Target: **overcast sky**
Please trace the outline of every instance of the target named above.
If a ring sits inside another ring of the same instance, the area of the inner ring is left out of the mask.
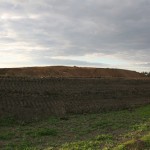
[[[95,67],[118,68],[122,68],[140,71],[150,71],[150,0],[74,0],[0,0],[0,68],[9,67],[45,66],[52,65],[90,66]]]

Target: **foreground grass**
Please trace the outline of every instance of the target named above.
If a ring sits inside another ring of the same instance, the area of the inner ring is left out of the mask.
[[[133,149],[150,149],[150,105],[149,105],[131,110],[114,111],[96,114],[69,115],[62,119],[55,117],[51,117],[47,120],[29,123],[19,122],[11,118],[0,119],[0,150],[44,150],[56,149],[65,150],[96,150],[100,149],[107,150],[112,149],[116,150]]]

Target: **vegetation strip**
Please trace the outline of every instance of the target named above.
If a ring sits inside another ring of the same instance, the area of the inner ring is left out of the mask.
[[[12,118],[4,118],[0,120],[0,149],[3,150],[51,150],[49,149],[56,150],[100,150],[98,149],[107,150],[123,150],[125,149],[130,150],[135,149],[137,150],[141,148],[146,149],[150,148],[150,105],[145,106],[130,110],[113,111],[109,112],[92,114],[69,115],[64,118],[54,117],[50,117],[47,119],[39,121],[28,122],[24,122],[18,121]]]

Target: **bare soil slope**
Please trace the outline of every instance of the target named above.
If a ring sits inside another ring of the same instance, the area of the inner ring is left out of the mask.
[[[150,80],[140,79],[100,78],[42,78],[8,77],[0,77],[0,117],[11,116],[21,119],[26,120],[31,119],[49,117],[47,116],[54,115],[63,116],[67,114],[76,114],[101,112],[102,111],[117,110],[122,109],[131,108],[143,105],[150,104]]]
[[[56,66],[51,66],[49,67],[38,67],[20,68],[10,68],[0,69],[0,76],[20,76],[37,77],[75,77],[90,78],[107,77],[119,77],[132,78],[136,78],[145,77],[143,74],[133,71],[118,69],[100,68],[92,68],[78,67],[74,67]]]

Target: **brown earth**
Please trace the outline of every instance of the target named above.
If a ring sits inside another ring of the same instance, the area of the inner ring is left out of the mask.
[[[134,71],[123,70],[119,69],[90,68],[71,67],[55,66],[49,67],[40,67],[18,68],[0,69],[0,117],[11,116],[21,119],[27,120],[30,119],[36,119],[46,117],[50,115],[56,115],[63,116],[70,113],[94,113],[96,112],[120,109],[136,107],[136,106],[143,105],[150,103],[150,80],[144,77],[144,75]]]
[[[86,113],[95,113],[103,111],[126,109],[148,104],[150,103],[150,80],[142,78],[140,79],[114,78],[46,78],[8,77],[0,77],[0,117],[12,116],[21,119],[26,120],[42,118],[47,117],[50,115],[57,115],[62,117],[67,114],[74,113],[72,114],[79,113],[77,114]]]
[[[144,74],[143,74],[133,71],[118,69],[100,68],[92,68],[78,67],[74,67],[56,66],[52,66],[48,67],[38,67],[20,68],[10,68],[0,69],[0,76],[20,76],[37,77],[74,77],[91,78],[108,77],[117,77],[134,78],[138,78],[145,77]]]

